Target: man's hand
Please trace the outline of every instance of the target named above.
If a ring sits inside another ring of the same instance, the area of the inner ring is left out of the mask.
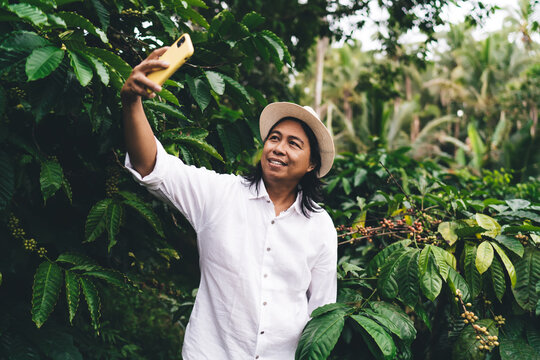
[[[121,98],[123,103],[127,104],[135,102],[141,97],[150,99],[156,96],[154,91],[158,92],[161,91],[161,87],[147,78],[148,74],[154,71],[163,69],[169,66],[167,62],[159,60],[159,56],[163,55],[169,47],[163,47],[153,51],[149,56],[138,65],[134,67],[130,75],[121,89]]]

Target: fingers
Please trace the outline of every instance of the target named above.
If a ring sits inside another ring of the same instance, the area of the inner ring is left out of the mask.
[[[147,59],[150,60],[156,59],[160,56],[164,54],[169,48],[169,46],[164,46],[166,47],[159,48],[155,50],[149,55]]]
[[[125,91],[131,94],[132,94],[143,97],[144,98],[153,98],[157,95],[154,92],[150,91],[151,92],[147,91],[152,89],[134,80],[128,83],[127,82],[125,87],[126,87]]]
[[[145,74],[158,70],[166,68],[169,66],[169,63],[165,61],[157,60],[147,60],[149,59],[145,60],[134,68],[134,72],[139,71]]]

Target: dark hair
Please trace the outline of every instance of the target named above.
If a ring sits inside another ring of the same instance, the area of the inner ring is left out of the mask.
[[[311,128],[303,121],[293,117],[286,117],[281,119],[272,126],[268,133],[269,135],[277,125],[286,120],[292,120],[298,122],[302,127],[308,138],[310,149],[310,162],[316,165],[314,169],[308,172],[303,176],[298,185],[298,189],[302,191],[301,206],[302,213],[308,218],[310,217],[310,212],[317,212],[322,210],[317,203],[322,201],[322,187],[323,183],[317,175],[321,167],[321,160],[319,146],[317,139]],[[259,183],[263,176],[261,162],[259,161],[255,167],[244,177],[249,183],[249,186],[255,186],[257,193],[259,190]],[[264,141],[265,143],[268,138],[268,134]]]

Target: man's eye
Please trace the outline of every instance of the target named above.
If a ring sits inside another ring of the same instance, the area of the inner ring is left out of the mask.
[[[299,148],[300,147],[296,142],[292,141],[290,141],[290,143],[291,145]]]

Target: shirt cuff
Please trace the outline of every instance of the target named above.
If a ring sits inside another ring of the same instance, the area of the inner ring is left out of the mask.
[[[143,177],[134,169],[131,163],[130,158],[128,153],[126,153],[125,163],[125,167],[130,171],[136,181],[140,184],[150,189],[157,189],[162,182],[167,168],[166,162],[169,155],[165,150],[160,142],[154,137],[156,144],[157,149],[155,165],[151,173]]]

